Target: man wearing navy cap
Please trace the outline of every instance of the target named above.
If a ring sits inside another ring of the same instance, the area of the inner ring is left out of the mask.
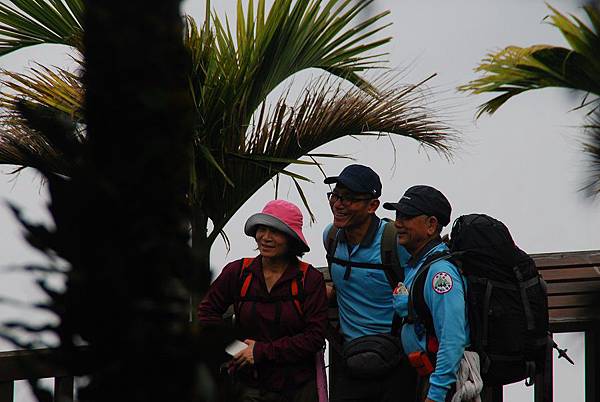
[[[404,285],[409,289],[408,294],[394,290],[394,307],[398,315],[404,318],[401,336],[403,348],[411,363],[417,370],[419,376],[418,401],[435,402],[450,401],[452,396],[460,361],[469,342],[469,334],[465,302],[465,291],[463,279],[457,267],[447,260],[438,258],[449,249],[440,237],[442,228],[450,222],[451,206],[445,196],[438,190],[430,186],[418,185],[408,189],[397,203],[384,203],[383,208],[396,211],[395,223],[398,233],[398,242],[405,247],[411,256],[404,267],[405,276]]]
[[[382,238],[385,230],[394,229],[393,224],[381,220],[375,213],[380,204],[381,184],[379,177],[370,167],[354,164],[346,167],[338,176],[326,177],[324,184],[335,184],[334,188],[327,194],[334,221],[324,231],[324,243],[335,293],[329,288],[328,296],[338,298],[340,330],[345,346],[365,337],[391,334],[394,314],[392,292],[398,281],[390,279],[391,272],[385,270],[382,258]],[[357,375],[345,362],[338,366],[331,394],[334,401],[376,402],[385,401],[413,401],[416,382],[413,370],[405,365],[395,362],[384,373],[371,376]],[[398,261],[409,257],[405,250],[394,241],[395,232],[391,238],[391,247],[397,257],[395,265],[401,271]]]

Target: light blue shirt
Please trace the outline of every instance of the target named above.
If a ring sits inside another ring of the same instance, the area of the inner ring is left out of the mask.
[[[465,291],[463,279],[457,267],[447,260],[442,260],[431,264],[424,285],[424,299],[432,315],[435,330],[439,344],[435,369],[430,378],[430,388],[427,397],[437,402],[443,402],[452,384],[456,382],[456,376],[465,348],[469,343],[469,331],[465,301]],[[425,329],[422,324],[405,324],[402,329],[401,338],[404,349],[407,354],[417,351],[426,351],[426,342]],[[416,261],[409,261],[405,267],[405,284],[409,289],[414,281],[416,273],[428,256],[434,253],[448,250],[446,244],[440,243],[425,253]],[[394,295],[394,309],[402,316],[407,316],[407,309],[408,297],[404,296]]]
[[[383,270],[366,268],[351,268],[349,279],[343,279],[347,268],[337,263],[332,263],[331,270],[332,280],[335,286],[339,310],[340,328],[346,341],[350,341],[361,336],[385,333],[390,333],[394,310],[393,305],[392,288]],[[347,244],[343,231],[338,231],[337,245],[334,256],[339,259],[349,261],[381,264],[381,243],[385,222],[374,215],[371,224],[365,237],[360,244],[354,245]],[[398,256],[401,262],[407,260],[410,256],[402,246],[398,246]],[[326,248],[327,235],[332,225],[330,224],[324,229],[323,240]]]

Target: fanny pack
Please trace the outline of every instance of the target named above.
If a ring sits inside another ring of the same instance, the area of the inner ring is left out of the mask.
[[[403,350],[399,338],[388,334],[371,335],[362,336],[344,344],[341,351],[344,364],[350,376],[365,379],[377,377],[384,375],[399,365],[403,358]]]

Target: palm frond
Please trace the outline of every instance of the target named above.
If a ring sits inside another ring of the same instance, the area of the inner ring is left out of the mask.
[[[2,79],[0,83],[6,88],[0,95],[0,105],[4,110],[0,118],[0,163],[35,168],[39,171],[70,175],[76,145],[84,140],[82,121],[83,117],[83,89],[78,76],[63,69],[52,70],[39,65],[28,74],[24,74],[2,71]],[[62,133],[52,138],[43,133],[59,133],[68,132],[68,141]],[[38,127],[32,127],[31,121],[38,122]],[[27,113],[35,109],[37,112]],[[24,114],[30,114],[27,119]],[[40,126],[45,126],[43,131]]]
[[[260,187],[279,172],[297,179],[286,167],[325,143],[350,135],[359,137],[368,135],[385,136],[399,135],[412,138],[429,148],[448,156],[456,144],[457,138],[452,130],[437,121],[433,113],[424,106],[420,87],[410,86],[406,87],[390,86],[382,88],[380,97],[375,97],[359,88],[345,89],[329,80],[320,80],[310,85],[302,98],[290,106],[284,96],[268,113],[263,106],[258,112],[242,143],[232,152],[225,155],[225,170],[228,176],[236,185],[235,189],[229,188],[220,176],[212,175],[207,178],[212,190],[203,194],[202,206],[218,230],[226,223],[238,206],[242,204]]]
[[[68,176],[71,174],[72,170],[71,160],[67,160],[61,152],[57,150],[55,145],[37,131],[31,129],[21,122],[17,125],[15,124],[7,123],[6,119],[0,119],[0,123],[3,127],[0,132],[0,164],[14,165],[19,166],[15,171],[17,171],[24,167],[29,167],[46,172],[48,171]]]
[[[498,52],[489,54],[475,70],[483,75],[458,89],[476,94],[489,93],[500,93],[495,97],[479,106],[478,117],[485,113],[492,114],[509,99],[525,91],[549,87],[560,87],[580,90],[600,96],[600,36],[595,25],[590,28],[575,16],[570,19],[551,7],[552,14],[549,18],[552,24],[560,30],[572,48],[568,48],[546,45],[536,45],[525,48],[510,46]],[[599,20],[598,11],[592,7],[585,7],[586,11],[593,22]]]
[[[187,40],[197,48],[191,51],[197,56],[208,50],[215,57],[203,66],[198,77],[191,77],[207,85],[192,84],[203,89],[199,108],[207,117],[202,132],[218,132],[217,127],[240,123],[247,124],[256,109],[276,86],[296,72],[309,68],[318,68],[343,78],[364,89],[375,91],[371,84],[356,73],[381,65],[382,59],[368,53],[391,39],[371,39],[388,25],[378,24],[387,12],[382,13],[352,25],[357,16],[373,0],[360,0],[354,3],[346,0],[329,0],[324,4],[319,0],[296,2],[285,0],[275,2],[266,16],[264,0],[260,0],[256,6],[250,1],[245,12],[239,0],[236,30],[233,34],[228,22],[213,14],[214,40],[210,46],[201,46],[200,36],[208,37],[208,33],[204,30],[197,34],[196,40]],[[233,110],[226,110],[227,105],[239,105]]]
[[[81,51],[83,32],[82,24],[83,12],[83,0],[11,0],[12,6],[4,3],[0,4],[0,56],[28,46],[43,44],[62,44],[71,46]]]
[[[26,99],[31,102],[65,113],[77,121],[81,121],[83,117],[83,101],[84,93],[81,81],[79,76],[66,70],[58,68],[54,71],[39,64],[37,68],[32,68],[29,74],[23,74],[11,72],[4,70],[0,71],[0,84],[6,87],[10,92],[5,90],[0,93],[0,106],[10,111],[16,110],[18,104],[21,99]]]
[[[595,197],[600,194],[600,113],[597,108],[595,113],[588,117],[589,121],[585,127],[587,138],[583,145],[583,150],[587,157],[589,165],[588,173],[588,177],[582,189],[588,196]]]

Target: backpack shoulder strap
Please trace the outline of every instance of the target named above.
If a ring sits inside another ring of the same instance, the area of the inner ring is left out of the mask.
[[[329,261],[335,256],[335,252],[337,247],[337,241],[338,243],[337,237],[339,230],[333,224],[328,232],[325,240],[326,256],[329,265],[331,265]]]
[[[241,264],[240,273],[238,279],[238,293],[234,299],[233,307],[235,316],[239,317],[242,305],[246,297],[249,288],[252,281],[253,276],[249,269],[255,258],[244,258],[241,260]],[[235,319],[236,325],[239,325],[239,318]]]
[[[297,310],[300,316],[304,315],[303,314],[302,303],[304,300],[305,295],[304,288],[306,275],[309,268],[309,264],[303,261],[299,261],[299,272],[297,277],[293,279],[290,286],[291,293],[292,299]]]
[[[239,297],[243,299],[246,295],[252,280],[252,273],[248,269],[254,260],[254,258],[242,258],[242,264],[239,278],[241,283]]]
[[[415,276],[409,291],[408,310],[408,316],[407,321],[412,323],[421,322],[425,327],[427,335],[435,337],[435,330],[433,324],[433,319],[430,311],[425,302],[424,295],[424,289],[426,277],[430,268],[434,263],[442,260],[446,260],[452,257],[452,253],[448,251],[434,253],[427,257],[415,275]],[[437,347],[434,345],[430,345],[430,341],[428,338],[427,343],[428,352],[437,353]],[[438,341],[436,339],[434,343]],[[433,343],[433,338],[431,338]]]
[[[381,261],[383,265],[385,274],[392,289],[395,289],[398,283],[404,281],[404,274],[403,269],[400,265],[399,256],[398,258],[397,230],[393,221],[386,220],[381,240]]]
[[[327,265],[331,280],[332,278],[331,271],[331,267],[335,254],[337,248],[338,240],[338,234],[339,230],[333,224],[328,232],[325,241],[326,255]]]

